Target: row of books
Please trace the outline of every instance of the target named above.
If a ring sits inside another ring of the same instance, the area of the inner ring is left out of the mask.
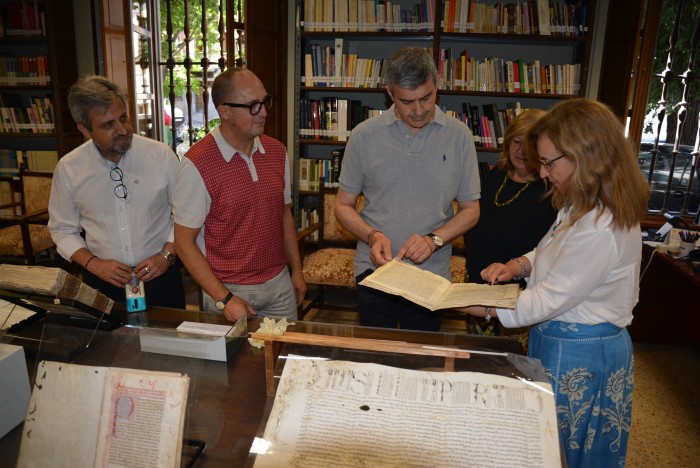
[[[58,152],[51,150],[29,150],[24,152],[23,157],[28,171],[41,172],[53,172],[58,162]]]
[[[475,146],[485,148],[500,148],[504,141],[504,137],[507,126],[523,111],[522,105],[518,102],[508,103],[506,107],[500,110],[496,104],[484,104],[480,107],[465,101],[462,105],[462,112],[445,110],[446,113],[464,122],[471,130],[474,138]]]
[[[540,0],[486,3],[472,0],[445,0],[441,25],[444,32],[543,35],[557,35],[570,36],[583,35],[587,32],[588,6],[585,2],[576,2]]]
[[[24,151],[9,149],[0,149],[0,176],[9,177],[18,176],[20,167],[23,166],[29,171],[36,172],[53,172],[58,162],[58,152],[54,150],[28,150]]]
[[[3,105],[0,109],[0,132],[11,133],[50,133],[54,132],[54,127],[53,106],[51,100],[47,97],[30,97],[30,107],[7,107]]]
[[[344,52],[343,38],[335,38],[334,47],[310,44],[307,51],[304,55],[304,76],[302,76],[302,83],[307,86],[369,88],[375,88],[380,85],[380,81],[383,59],[361,58],[356,54]]]
[[[511,60],[494,57],[481,59],[469,58],[467,50],[463,51],[458,57],[452,57],[452,49],[440,49],[440,55],[438,61],[438,88],[446,90],[480,91],[485,92],[531,93],[552,94],[578,95],[580,91],[581,75],[581,64],[541,64],[539,60],[527,61],[521,59]]]
[[[411,32],[432,31],[435,23],[435,0],[418,0],[410,6],[402,5],[396,1],[382,0],[304,0],[304,16],[302,26],[305,31],[352,31]]]
[[[331,153],[330,159],[321,159],[299,158],[299,190],[306,191],[319,191],[321,179],[324,179],[324,186],[327,188],[337,188],[342,167],[342,163],[344,148],[334,149]]]
[[[26,0],[22,1],[11,1],[4,4],[0,11],[0,35],[7,36],[46,36],[46,24],[42,1],[36,0]]]
[[[317,99],[305,98],[300,98],[299,115],[299,137],[305,139],[347,141],[352,129],[361,122],[371,117],[381,114],[384,110],[376,109],[362,105],[361,101],[346,99],[330,96]]]
[[[48,63],[48,56],[44,55],[38,56],[0,56],[0,86],[25,86],[48,85],[50,81],[50,77]]]

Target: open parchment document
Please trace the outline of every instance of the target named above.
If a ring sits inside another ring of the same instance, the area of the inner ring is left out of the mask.
[[[104,467],[108,466],[149,467],[180,467],[184,420],[189,382],[189,376],[174,373],[76,365],[46,361],[38,365],[37,376],[24,425],[18,467]]]
[[[263,438],[271,444],[266,453],[257,455],[255,467],[297,467],[301,468],[377,466],[382,467],[561,467],[554,396],[548,383],[528,383],[510,378],[471,372],[438,372],[405,370],[374,364],[289,358],[286,363]]]
[[[358,284],[378,289],[390,294],[399,295],[430,310],[434,310],[478,305],[507,308],[515,308],[519,290],[519,284],[495,285],[468,283],[452,283],[445,278],[402,261],[395,259],[380,267]]]

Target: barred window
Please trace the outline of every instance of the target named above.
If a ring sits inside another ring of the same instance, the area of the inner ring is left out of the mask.
[[[698,80],[697,50],[700,39],[700,0],[676,1],[664,0],[661,5],[655,51],[652,66],[652,76],[649,87],[638,162],[640,169],[650,185],[649,213],[670,213],[694,217],[697,225],[700,202],[700,167],[698,163],[698,146],[700,139],[698,128],[698,118],[700,111],[700,84]]]

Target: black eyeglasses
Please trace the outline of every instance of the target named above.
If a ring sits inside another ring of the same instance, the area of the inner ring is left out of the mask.
[[[126,199],[128,192],[126,186],[122,183],[123,179],[123,172],[119,167],[115,167],[110,170],[110,178],[114,181],[119,183],[114,189],[114,194],[119,198]]]
[[[236,108],[248,108],[251,115],[258,115],[264,106],[268,111],[272,107],[274,99],[274,95],[268,95],[261,101],[256,101],[249,104],[244,104],[223,102],[221,105]]]
[[[539,160],[542,166],[549,170],[553,163],[565,157],[567,155],[564,154],[560,155],[560,156],[550,160],[545,159],[541,158]]]

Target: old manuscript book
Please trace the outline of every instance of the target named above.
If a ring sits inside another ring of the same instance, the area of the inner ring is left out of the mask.
[[[37,369],[36,378],[23,429],[18,467],[50,466],[55,467],[95,467],[118,466],[141,467],[180,467],[185,412],[189,385],[189,376],[175,373],[77,365],[42,360]]]
[[[474,372],[450,372],[407,370],[376,364],[298,358],[290,355],[287,359],[263,437],[252,444],[256,468],[291,467],[467,467],[561,467],[555,400],[548,383]]]
[[[109,315],[114,304],[110,298],[91,287],[81,282],[80,279],[62,269],[39,266],[26,266],[6,264],[0,264],[0,289],[51,296],[78,302]]]
[[[399,295],[415,303],[432,310],[463,307],[477,305],[506,308],[515,308],[519,292],[519,284],[495,285],[468,283],[452,283],[443,277],[404,262],[395,259],[382,266],[363,280],[359,284],[377,289],[390,294]]]

